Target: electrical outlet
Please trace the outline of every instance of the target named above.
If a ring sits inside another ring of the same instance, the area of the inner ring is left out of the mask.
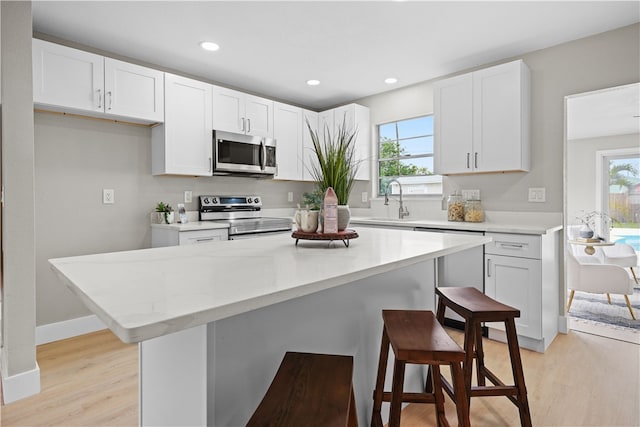
[[[528,201],[531,202],[539,203],[547,201],[546,200],[546,189],[544,188],[529,188]]]
[[[362,192],[361,196],[361,200],[364,204],[365,203],[368,201],[368,193],[366,192]]]
[[[289,202],[293,202],[293,192],[289,191],[291,192],[288,192],[287,197],[287,201]]]
[[[192,191],[188,190],[186,191],[184,191],[184,203],[191,203],[192,201]]]
[[[480,200],[480,190],[478,189],[472,189],[470,190],[461,190],[462,195],[464,200]]]
[[[115,202],[115,191],[112,189],[103,189],[103,204],[114,204]]]

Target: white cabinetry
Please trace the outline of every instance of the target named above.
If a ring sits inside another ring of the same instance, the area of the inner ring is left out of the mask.
[[[185,231],[181,231],[175,228],[161,227],[152,227],[152,247],[159,247],[183,245],[206,243],[214,241],[219,241],[228,240],[228,229],[212,229]]]
[[[213,123],[214,129],[230,132],[246,134],[265,137],[273,137],[273,101],[263,98],[226,88],[213,86]]]
[[[528,171],[530,166],[530,104],[530,71],[522,59],[436,82],[434,86],[435,135],[435,173],[444,175],[449,174],[518,171]]]
[[[302,150],[303,112],[301,108],[277,102],[274,102],[274,137],[277,143],[276,157],[277,165],[277,172],[274,178],[284,180],[302,180],[303,176]]]
[[[178,76],[172,75],[167,73],[165,77],[166,118],[164,124],[152,128],[152,171],[154,175],[168,174],[198,176],[212,176],[212,104],[211,85],[206,83]]]
[[[319,113],[308,110],[303,110],[303,126],[302,135],[303,133],[302,157],[303,181],[315,181],[315,180],[312,174],[313,169],[318,163],[311,136],[307,122],[314,132],[319,133]],[[321,139],[321,134],[318,135]]]
[[[98,116],[109,116],[123,118],[133,121],[152,122],[162,122],[164,118],[163,72],[90,53],[33,38],[33,77],[34,103],[48,109],[73,112]]]
[[[335,133],[344,123],[347,130],[357,129],[358,132],[355,145],[355,156],[357,161],[359,161],[359,168],[355,179],[362,180],[370,180],[371,174],[371,161],[370,148],[371,144],[370,131],[370,117],[368,108],[357,104],[350,104],[339,107],[319,113],[319,127],[318,132],[321,142],[326,128],[328,128],[333,136]]]
[[[520,310],[520,317],[515,319],[520,346],[543,352],[558,333],[559,301],[559,275],[557,259],[558,251],[557,233],[546,234],[541,236],[497,233],[485,233],[494,240],[485,246],[485,293],[498,301]],[[504,324],[489,323],[489,337],[504,341]]]

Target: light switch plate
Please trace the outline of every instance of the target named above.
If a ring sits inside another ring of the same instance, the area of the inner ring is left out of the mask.
[[[114,204],[115,202],[115,191],[112,189],[103,189],[103,204]]]
[[[480,190],[478,189],[464,190],[465,189],[461,190],[461,192],[464,200],[480,200]]]
[[[539,203],[547,201],[546,200],[546,188],[529,188],[529,192],[528,199],[529,202]]]
[[[368,193],[366,192],[362,192],[361,196],[361,200],[364,204],[365,203],[368,201]]]
[[[187,190],[185,191],[184,192],[184,203],[191,203],[192,201],[192,191],[188,190]]]
[[[293,192],[288,192],[287,197],[287,201],[289,202],[293,202]]]

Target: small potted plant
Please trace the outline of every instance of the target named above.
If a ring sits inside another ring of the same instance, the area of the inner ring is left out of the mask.
[[[579,237],[584,239],[599,238],[604,237],[601,232],[599,236],[596,232],[597,229],[604,231],[611,225],[611,218],[606,214],[596,211],[584,212],[586,211],[582,211],[575,218],[582,226],[579,230]]]
[[[174,214],[173,209],[170,205],[163,202],[159,202],[156,207],[156,210],[163,219],[166,224],[170,224],[174,222]]]

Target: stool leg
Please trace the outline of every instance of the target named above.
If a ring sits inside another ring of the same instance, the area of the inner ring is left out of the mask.
[[[485,380],[485,370],[484,357],[482,335],[482,326],[481,322],[474,322],[473,327],[475,331],[475,350],[477,373],[477,383],[480,387],[486,385]]]
[[[358,422],[356,406],[353,386],[352,384],[350,396],[350,401],[348,417],[348,427],[358,427]]]
[[[440,324],[444,326],[444,317],[446,308],[441,298],[439,298],[437,308],[436,317]],[[432,376],[431,365],[427,369],[427,376],[425,384],[425,392],[429,393],[433,392],[432,383]]]
[[[451,370],[452,380],[454,388],[455,401],[459,427],[470,427],[468,398],[464,382],[463,373],[459,363],[455,362],[450,364]]]
[[[388,427],[400,427],[400,419],[402,406],[403,390],[405,367],[405,362],[396,359],[394,365],[394,369],[390,411]]]
[[[514,380],[518,393],[517,399],[521,422],[522,427],[531,427],[532,424],[525,384],[524,376],[520,354],[515,323],[513,318],[510,318],[505,321],[506,333]]]
[[[440,367],[440,366],[435,364],[430,366],[433,373],[433,391],[436,409],[436,418],[438,427],[448,427],[449,425],[445,415],[444,398]]]
[[[463,348],[465,352],[465,359],[462,367],[467,400],[467,405],[470,405],[471,389],[471,381],[473,370],[474,348],[474,340],[475,336],[474,325],[469,319],[465,323],[464,344]]]
[[[384,385],[386,374],[387,363],[389,350],[389,338],[387,334],[386,328],[383,327],[383,332],[382,336],[380,354],[378,367],[378,371],[374,393],[374,401],[371,420],[371,427],[382,427],[381,411],[384,389]]]

